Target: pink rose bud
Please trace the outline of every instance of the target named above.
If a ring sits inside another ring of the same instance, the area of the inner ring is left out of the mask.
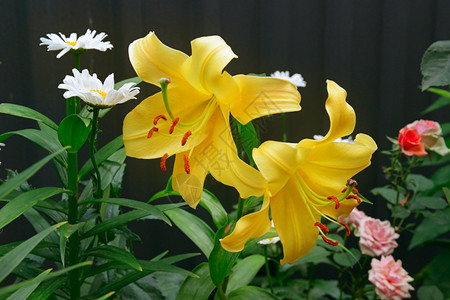
[[[371,262],[371,270],[369,270],[369,281],[375,286],[377,295],[383,300],[399,300],[411,297],[409,290],[415,290],[409,283],[414,279],[408,275],[408,272],[402,268],[402,264],[401,260],[395,261],[392,256],[383,257],[379,260],[373,258]]]
[[[359,230],[358,234],[360,237],[359,243],[362,253],[368,255],[373,256],[390,255],[398,245],[396,240],[399,236],[391,225],[389,221],[382,221],[378,219],[368,217],[363,219],[359,226]]]
[[[450,153],[450,149],[448,149],[442,136],[442,130],[438,122],[428,120],[418,120],[409,124],[400,130],[398,141],[403,153],[410,156],[412,155],[421,156],[427,155],[423,147],[444,156]]]
[[[398,142],[402,152],[408,156],[416,155],[417,156],[424,156],[428,154],[425,150],[425,144],[422,143],[420,134],[414,129],[410,129],[406,126],[399,131]]]

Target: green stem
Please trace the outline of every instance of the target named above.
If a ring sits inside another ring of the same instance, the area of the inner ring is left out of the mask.
[[[236,220],[239,220],[242,216],[244,212],[244,205],[245,199],[242,199],[240,196],[238,202],[237,213]]]
[[[219,285],[218,290],[219,299],[223,300],[227,300],[228,299],[225,293],[224,293],[222,285]]]
[[[268,249],[267,251],[268,245],[265,245],[264,247],[265,265],[265,270],[269,285],[270,290],[273,295],[273,286],[272,279],[270,273],[268,257]]]
[[[79,71],[81,70],[80,57],[81,54],[77,53],[73,56],[75,56],[75,68]],[[81,110],[80,103],[80,100],[77,96],[75,99],[75,110],[78,114]]]
[[[98,165],[95,158],[95,151],[96,153],[95,145],[98,127],[98,120],[99,112],[100,108],[94,107],[93,110],[92,125],[91,134],[89,142],[89,151],[90,157],[96,176],[96,189],[94,193],[94,198],[99,199],[102,197],[101,180],[101,176],[99,170]]]
[[[282,142],[287,142],[287,138],[286,123],[286,117],[284,113],[281,114],[282,130]]]

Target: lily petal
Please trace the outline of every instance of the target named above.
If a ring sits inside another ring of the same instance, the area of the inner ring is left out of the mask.
[[[270,200],[268,191],[266,192],[262,206],[260,210],[256,212],[246,215],[239,219],[232,233],[221,240],[221,244],[224,249],[231,252],[238,252],[244,249],[245,243],[250,239],[259,237],[270,231],[271,227],[271,222],[269,218],[269,206]]]
[[[315,211],[310,209],[304,196],[300,194],[292,180],[289,180],[283,189],[271,198],[271,212],[275,228],[283,246],[284,257],[281,261],[281,264],[288,263],[292,263],[309,252],[315,245],[319,231],[314,225],[315,222],[320,221],[320,215]]]
[[[233,77],[240,89],[240,98],[235,99],[231,106],[230,110],[232,114],[240,123],[245,124],[256,118],[272,114],[297,111],[301,109],[299,104],[301,98],[296,86],[289,82],[278,78],[264,77],[241,75],[237,75]]]
[[[184,155],[188,155],[189,151],[176,154],[173,173],[172,187],[175,191],[179,192],[183,199],[187,202],[189,206],[195,209],[201,198],[203,190],[204,181],[208,171],[207,167],[202,162],[201,154],[203,149],[199,149],[199,152],[193,152],[189,160],[190,173],[188,175],[185,170],[184,159]],[[203,148],[204,144],[198,147]]]
[[[232,59],[237,57],[221,37],[217,36],[208,36],[195,39],[191,42],[192,54],[186,61],[183,67],[183,73],[192,86],[202,92],[211,94],[215,93],[214,85],[221,76],[224,68]]]
[[[226,185],[233,186],[239,193],[242,198],[247,198],[251,196],[261,196],[267,188],[267,182],[263,177],[260,172],[247,164],[239,158],[234,140],[233,140],[228,119],[218,117],[214,128],[213,141],[207,150],[210,155],[207,159],[209,163],[210,167],[209,171],[214,178]]]
[[[253,149],[253,157],[262,175],[266,178],[269,183],[269,188],[272,194],[278,193],[285,185],[288,180],[295,171],[297,166],[301,163],[303,155],[299,151],[295,144],[272,141],[266,141],[257,148]],[[310,150],[305,149],[307,153]]]
[[[329,142],[318,145],[310,150],[308,157],[302,163],[298,169],[299,174],[307,185],[315,192],[320,195],[329,196],[337,194],[343,187],[348,179],[353,177],[356,174],[370,165],[370,160],[372,155],[377,148],[376,144],[370,136],[363,134],[358,134],[353,144],[349,143]],[[299,145],[303,145],[301,141]]]
[[[145,37],[134,41],[129,47],[129,55],[131,63],[137,74],[142,80],[150,83],[159,86],[159,79],[163,77],[170,78],[172,87],[179,84],[179,83],[184,81],[181,76],[180,69],[188,57],[185,53],[171,48],[163,44],[152,31]]]

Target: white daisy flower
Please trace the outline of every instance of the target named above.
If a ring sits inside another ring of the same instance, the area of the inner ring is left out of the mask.
[[[298,87],[305,87],[306,85],[306,83],[303,78],[301,74],[296,73],[291,76],[290,77],[289,71],[276,71],[270,75],[272,76],[270,77],[277,78],[287,80]]]
[[[106,108],[114,106],[117,104],[123,103],[131,99],[136,99],[136,95],[140,92],[138,87],[132,87],[137,83],[127,83],[117,90],[114,89],[114,74],[110,74],[103,83],[98,79],[95,73],[91,76],[85,68],[81,73],[76,69],[72,69],[74,76],[67,75],[63,80],[63,84],[59,84],[58,88],[67,90],[63,95],[66,99],[72,97],[77,96],[90,106],[101,108]]]
[[[348,136],[347,138],[338,138],[334,140],[334,142],[338,142],[349,143],[354,144],[354,141],[352,136]],[[323,139],[323,136],[321,135],[315,135],[313,136],[314,140],[319,140]]]
[[[90,29],[87,29],[86,33],[78,38],[76,33],[71,33],[69,37],[67,37],[63,34],[59,32],[59,36],[53,33],[47,34],[48,38],[42,37],[40,38],[41,42],[40,45],[47,45],[49,51],[63,50],[57,55],[57,59],[61,57],[68,52],[72,50],[76,51],[80,49],[95,49],[103,52],[114,47],[109,41],[105,42],[101,41],[108,35],[102,32],[97,35],[95,30],[91,31]]]
[[[275,244],[280,241],[280,238],[277,236],[276,236],[272,238],[269,238],[258,241],[258,244],[267,245],[271,244]],[[274,224],[272,219],[271,223],[271,227],[274,228]]]

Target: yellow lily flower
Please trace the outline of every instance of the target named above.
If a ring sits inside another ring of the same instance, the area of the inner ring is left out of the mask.
[[[269,186],[261,210],[242,217],[237,223],[233,232],[220,241],[225,250],[233,252],[241,251],[248,239],[258,237],[268,232],[270,228],[269,209],[270,209],[275,228],[283,246],[284,257],[281,263],[292,263],[309,252],[315,244],[320,233],[324,241],[337,246],[337,242],[327,237],[328,229],[320,220],[323,218],[346,227],[349,234],[349,228],[345,223],[336,221],[339,216],[347,216],[361,201],[357,195],[354,181],[349,181],[349,187],[345,189],[347,180],[368,166],[372,155],[377,148],[376,144],[370,136],[363,134],[358,134],[353,143],[335,142],[336,139],[351,134],[354,129],[356,120],[354,110],[346,101],[346,91],[332,81],[327,81],[328,96],[326,107],[330,120],[330,128],[326,136],[320,140],[304,139],[297,144],[268,141],[264,143],[258,148],[253,150],[253,157],[261,173],[268,181]]]
[[[300,95],[295,86],[288,81],[274,78],[240,75],[232,76],[222,69],[236,56],[220,36],[201,37],[191,42],[192,52],[191,56],[165,46],[152,31],[147,36],[132,43],[129,48],[129,56],[134,69],[142,80],[155,85],[163,84],[163,91],[146,99],[127,115],[124,121],[123,136],[127,156],[146,159],[161,158],[161,169],[166,170],[166,159],[175,154],[175,161],[173,171],[173,187],[191,207],[195,208],[201,197],[204,180],[208,172],[217,180],[227,185],[234,186],[243,198],[255,195],[262,195],[267,187],[267,182],[258,171],[239,159],[229,126],[230,112],[242,125],[255,118],[270,114],[300,110]]]

